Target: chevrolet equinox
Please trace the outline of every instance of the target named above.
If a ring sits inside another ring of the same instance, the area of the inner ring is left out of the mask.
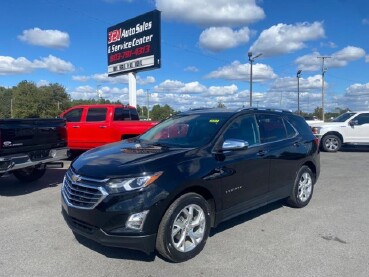
[[[135,249],[150,253],[156,249],[162,256],[174,262],[182,262],[194,257],[204,248],[211,228],[228,219],[275,201],[283,199],[291,206],[299,208],[306,206],[312,198],[314,186],[319,176],[320,168],[320,159],[318,142],[303,118],[288,111],[268,109],[247,108],[238,110],[218,109],[195,109],[175,115],[163,121],[138,137],[96,148],[84,153],[72,163],[65,176],[61,190],[62,200],[62,214],[73,232],[108,246]]]

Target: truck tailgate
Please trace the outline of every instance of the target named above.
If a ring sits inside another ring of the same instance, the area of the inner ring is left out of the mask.
[[[61,119],[10,119],[6,120],[0,120],[0,155],[2,156],[25,152],[41,150],[66,146],[66,136],[65,121]]]

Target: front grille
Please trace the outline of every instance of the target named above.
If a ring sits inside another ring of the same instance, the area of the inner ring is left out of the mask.
[[[63,181],[62,194],[68,205],[71,206],[83,209],[93,209],[107,196],[107,192],[105,190],[101,185],[105,183],[109,179],[94,179],[88,178],[75,174],[70,167],[70,169],[67,172]]]

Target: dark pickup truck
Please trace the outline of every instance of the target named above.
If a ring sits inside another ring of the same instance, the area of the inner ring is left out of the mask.
[[[57,166],[62,167],[60,160],[68,157],[68,151],[66,139],[66,125],[65,120],[61,119],[0,119],[0,176],[6,173],[13,173],[17,179],[23,182],[29,182],[34,181],[42,177],[45,172],[47,166]]]

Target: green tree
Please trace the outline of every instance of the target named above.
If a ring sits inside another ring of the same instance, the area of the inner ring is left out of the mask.
[[[162,120],[174,114],[176,112],[167,104],[163,106],[158,105],[154,105],[151,112],[150,113],[150,118],[157,121],[160,120]]]
[[[11,109],[12,95],[12,91],[13,90],[2,87],[0,87],[0,118],[11,118]]]
[[[217,108],[226,108],[225,104],[224,103],[223,104],[221,100],[219,101],[218,102]]]
[[[51,84],[46,86],[38,87],[32,82],[22,81],[17,86],[13,88],[13,97],[14,117],[18,118],[37,117],[45,118],[48,117],[54,117],[61,113],[64,110],[69,107],[70,99],[69,95],[65,92],[65,88],[58,84]]]
[[[319,118],[320,119],[324,118],[322,116],[322,108],[320,107],[316,107],[313,113],[313,116],[315,116]]]

